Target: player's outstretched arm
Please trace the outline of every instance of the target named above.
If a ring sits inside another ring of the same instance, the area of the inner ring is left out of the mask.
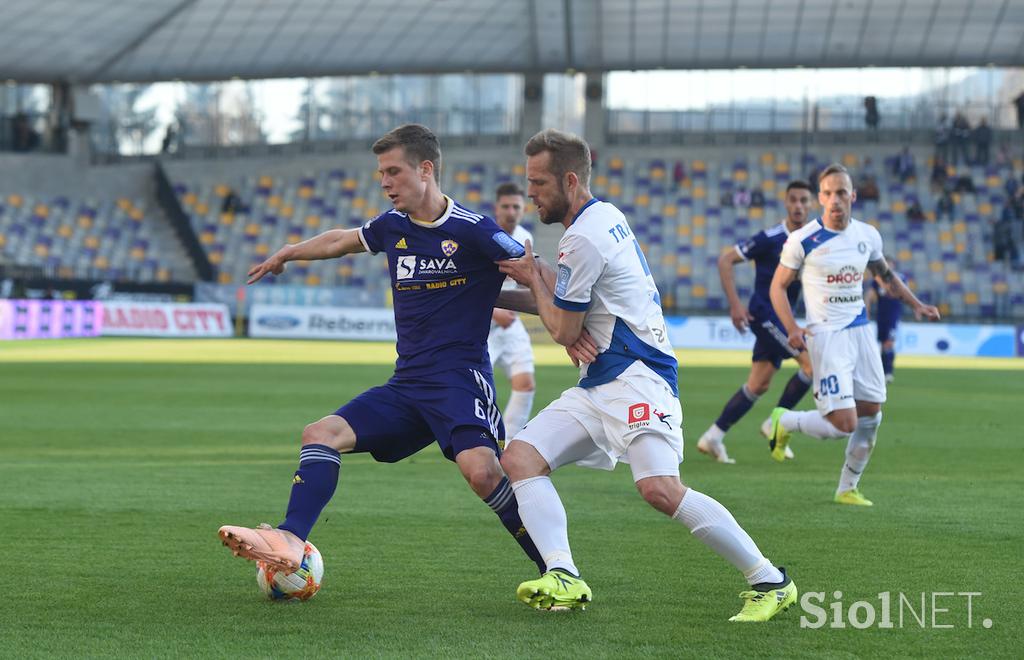
[[[723,250],[718,260],[718,269],[723,289],[728,301],[733,325],[740,333],[744,333],[753,319],[748,310],[739,298],[736,287],[733,269],[736,264],[742,262],[743,258],[738,254],[735,248],[730,246]]]
[[[780,264],[777,268],[770,286],[769,294],[774,310],[786,329],[789,339],[789,344],[795,349],[806,349],[805,337],[808,331],[797,324],[787,294],[788,287],[797,278],[798,272]]]
[[[285,264],[290,261],[303,260],[322,260],[366,251],[359,237],[359,229],[335,229],[320,234],[297,244],[285,245],[266,260],[249,270],[247,284],[253,284],[269,273],[279,276],[285,269]]]
[[[890,269],[885,259],[881,259],[869,262],[868,267],[878,279],[882,281],[889,293],[911,307],[916,319],[926,319],[932,321],[937,321],[941,318],[938,308],[932,305],[925,304],[917,298],[903,280]]]

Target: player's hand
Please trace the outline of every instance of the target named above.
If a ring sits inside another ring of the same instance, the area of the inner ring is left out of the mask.
[[[589,364],[595,361],[598,354],[598,350],[597,346],[589,332],[584,328],[581,333],[580,337],[571,345],[566,347],[566,351],[575,366],[578,367],[582,364]]]
[[[501,328],[507,328],[516,320],[517,316],[514,311],[498,308],[493,309],[492,317],[493,321]]]
[[[932,305],[922,304],[914,308],[915,319],[920,320],[925,319],[931,321],[938,321],[941,317],[938,308]]]
[[[814,334],[805,328],[797,326],[788,333],[788,342],[791,347],[797,350],[806,350],[807,348],[805,338]]]
[[[510,277],[520,285],[529,287],[533,280],[537,271],[536,264],[533,255],[531,242],[528,239],[525,244],[525,255],[522,257],[504,260],[496,262],[500,272]]]
[[[253,284],[269,273],[278,275],[284,272],[287,259],[285,257],[286,248],[283,248],[260,264],[253,267],[248,271],[248,277],[247,284]]]
[[[734,327],[742,334],[746,332],[750,322],[755,319],[743,305],[730,308],[730,314]]]

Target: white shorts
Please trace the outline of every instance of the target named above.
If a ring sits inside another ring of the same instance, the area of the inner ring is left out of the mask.
[[[857,401],[882,403],[886,401],[886,384],[878,346],[870,324],[840,330],[813,330],[814,334],[806,338],[813,370],[814,395],[819,412],[824,416],[836,410],[854,408]]]
[[[552,470],[569,463],[587,467],[612,470],[620,461],[631,465],[635,480],[653,476],[679,476],[679,464],[683,459],[682,415],[679,401],[665,381],[637,361],[615,380],[592,388],[572,387],[545,408],[518,433],[514,440],[528,443],[538,451]]]
[[[488,347],[492,368],[500,366],[510,378],[516,375],[524,373],[534,374],[534,358],[529,334],[521,320],[516,318],[512,324],[506,328],[502,328],[493,323],[488,338]]]

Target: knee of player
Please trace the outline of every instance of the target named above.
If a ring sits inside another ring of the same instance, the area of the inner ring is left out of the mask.
[[[460,465],[463,475],[471,489],[478,493],[488,494],[497,486],[503,475],[496,461],[489,463],[482,461],[475,461],[465,465]]]
[[[685,491],[684,487],[677,479],[663,478],[646,478],[636,482],[637,489],[644,500],[657,510],[662,512],[669,516],[673,515],[679,504]]]
[[[757,397],[761,396],[767,392],[770,386],[770,379],[763,380],[748,380],[747,387],[751,394]]]
[[[832,424],[836,429],[845,434],[850,434],[854,432],[856,428],[856,419],[850,419],[845,416],[832,420]]]
[[[301,440],[302,446],[316,444],[326,445],[341,450],[343,443],[339,433],[338,433],[322,420],[304,426]]]
[[[533,456],[536,452],[533,447],[525,443],[517,441],[512,441],[506,447],[506,451],[501,455],[500,466],[513,482],[547,474],[543,467],[538,468]]]

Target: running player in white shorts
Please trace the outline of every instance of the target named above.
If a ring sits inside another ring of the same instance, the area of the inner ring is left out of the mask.
[[[844,167],[835,163],[824,170],[819,178],[819,199],[823,212],[822,218],[810,222],[787,238],[770,290],[772,305],[787,331],[789,343],[795,349],[807,348],[811,359],[816,411],[795,412],[780,408],[773,410],[770,446],[773,458],[782,462],[790,431],[799,431],[817,438],[848,438],[845,461],[834,498],[837,503],[865,506],[873,505],[858,489],[859,479],[870,458],[881,420],[881,405],[886,399],[886,386],[881,360],[869,325],[863,297],[863,278],[866,268],[885,283],[892,295],[911,306],[917,319],[939,320],[938,309],[921,302],[889,267],[883,255],[882,237],[874,227],[852,218],[852,205],[856,198],[851,177]],[[798,276],[802,282],[808,323],[803,329],[796,322],[785,290]]]
[[[582,363],[580,381],[543,410],[509,442],[501,461],[513,484],[523,522],[548,568],[541,578],[520,584],[517,599],[537,609],[582,608],[592,599],[591,590],[580,577],[569,547],[566,512],[548,474],[569,463],[610,470],[619,462],[629,463],[637,488],[647,502],[686,527],[705,544],[743,573],[751,588],[742,592],[743,608],[731,621],[766,621],[795,602],[798,590],[786,574],[767,559],[721,503],[681,483],[678,472],[683,450],[676,359],[666,331],[659,295],[645,258],[624,215],[613,205],[593,198],[588,188],[592,161],[587,143],[576,136],[548,129],[534,136],[526,145],[528,192],[544,224],[562,224],[566,229],[560,241],[557,272],[536,262],[528,245],[526,256],[500,269],[530,290],[535,308],[552,337]]]
[[[502,414],[506,431],[506,438],[512,438],[526,423],[530,415],[535,391],[533,350],[528,332],[514,311],[498,308],[494,308],[488,340],[488,351],[493,368],[499,366],[503,369],[510,381],[510,395]],[[521,244],[534,240],[530,232],[520,225],[525,212],[525,193],[519,185],[510,182],[499,185],[496,191],[495,220],[499,226]],[[507,278],[503,285],[503,290],[514,289],[517,285],[514,280]]]

